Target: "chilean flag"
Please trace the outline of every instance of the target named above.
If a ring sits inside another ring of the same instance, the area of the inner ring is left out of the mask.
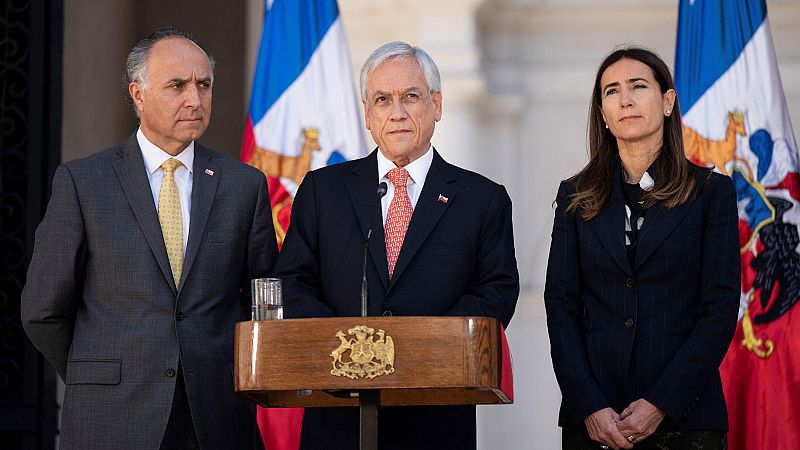
[[[289,223],[293,197],[302,179],[309,170],[364,156],[367,152],[358,100],[354,87],[347,43],[336,0],[266,0],[263,28],[241,153],[241,160],[262,170],[267,176],[274,223],[279,245],[283,242]],[[299,446],[303,409],[258,409],[258,419],[266,450],[296,450]]]
[[[290,217],[292,199],[303,177],[308,171],[327,165],[364,156],[367,152],[360,112],[359,98],[355,93],[347,43],[336,0],[266,0],[264,23],[240,159],[260,169],[268,176],[271,201],[279,243],[283,241]]]
[[[764,0],[682,0],[680,4],[675,74],[678,97],[684,113],[684,139],[688,158],[731,176],[737,192],[742,270],[739,322],[734,339],[720,368],[729,414],[729,445],[732,450],[800,450],[800,308],[797,304],[800,296],[800,182],[797,146],[792,130],[777,64]]]

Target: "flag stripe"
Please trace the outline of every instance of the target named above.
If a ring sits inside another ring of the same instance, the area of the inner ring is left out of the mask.
[[[753,35],[765,19],[767,10],[765,0],[760,0],[743,2],[726,0],[684,0],[680,2],[677,46],[676,51],[675,78],[676,87],[682,111],[688,111],[703,94],[713,85],[740,55]]]
[[[343,89],[343,83],[352,83],[348,76],[350,60],[341,21],[337,19],[300,75],[273,104],[260,120],[253,124],[253,132],[258,146],[290,156],[297,156],[301,150],[297,143],[298,137],[297,130],[312,124],[328,125],[320,135],[320,143],[323,148],[336,150],[350,159],[361,156],[366,146],[360,127],[361,122],[358,101],[353,89]],[[313,154],[312,168],[318,168],[326,165],[327,154],[321,152]],[[332,126],[343,122],[350,126]]]
[[[258,122],[276,101],[297,78],[307,65],[323,38],[339,15],[338,7],[335,1],[320,2],[313,0],[293,0],[291,1],[276,1],[265,13],[265,18],[255,75],[254,79],[260,81],[254,84],[251,96],[249,113],[252,122]]]

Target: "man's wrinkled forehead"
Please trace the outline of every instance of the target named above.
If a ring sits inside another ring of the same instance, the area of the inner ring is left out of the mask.
[[[413,90],[421,93],[425,93],[429,92],[429,87],[422,67],[416,59],[409,56],[401,55],[388,58],[379,64],[368,74],[366,84],[368,97],[372,97],[378,93],[386,94],[391,93],[386,91],[387,86],[383,86],[379,87],[375,86],[377,72],[381,78],[387,78],[396,81],[402,77],[404,82],[402,90],[405,92]]]
[[[147,69],[158,68],[159,70],[174,71],[176,77],[185,78],[193,74],[177,74],[190,69],[199,79],[206,78],[213,78],[210,60],[205,51],[195,43],[185,38],[179,37],[171,37],[157,42],[152,48],[148,57]]]

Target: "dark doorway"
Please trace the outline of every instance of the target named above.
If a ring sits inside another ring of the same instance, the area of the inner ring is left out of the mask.
[[[61,157],[63,0],[1,0],[0,6],[0,449],[53,449],[57,428],[56,377],[54,371],[27,339],[20,323],[20,294],[25,281],[26,267],[32,251],[35,228],[41,219],[49,196],[51,178]]]

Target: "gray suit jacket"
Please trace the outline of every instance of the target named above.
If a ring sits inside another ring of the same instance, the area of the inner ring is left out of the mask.
[[[195,144],[190,228],[180,289],[176,290],[141,152],[134,135],[122,144],[84,159],[65,163],[57,169],[45,218],[37,230],[34,251],[22,297],[21,314],[26,333],[66,383],[61,432],[61,449],[158,449],[169,418],[179,361],[183,369],[188,399],[199,443],[203,449],[247,449],[260,446],[253,404],[235,394],[232,382],[234,323],[249,318],[249,279],[268,275],[277,253],[265,176],[257,170]]]

